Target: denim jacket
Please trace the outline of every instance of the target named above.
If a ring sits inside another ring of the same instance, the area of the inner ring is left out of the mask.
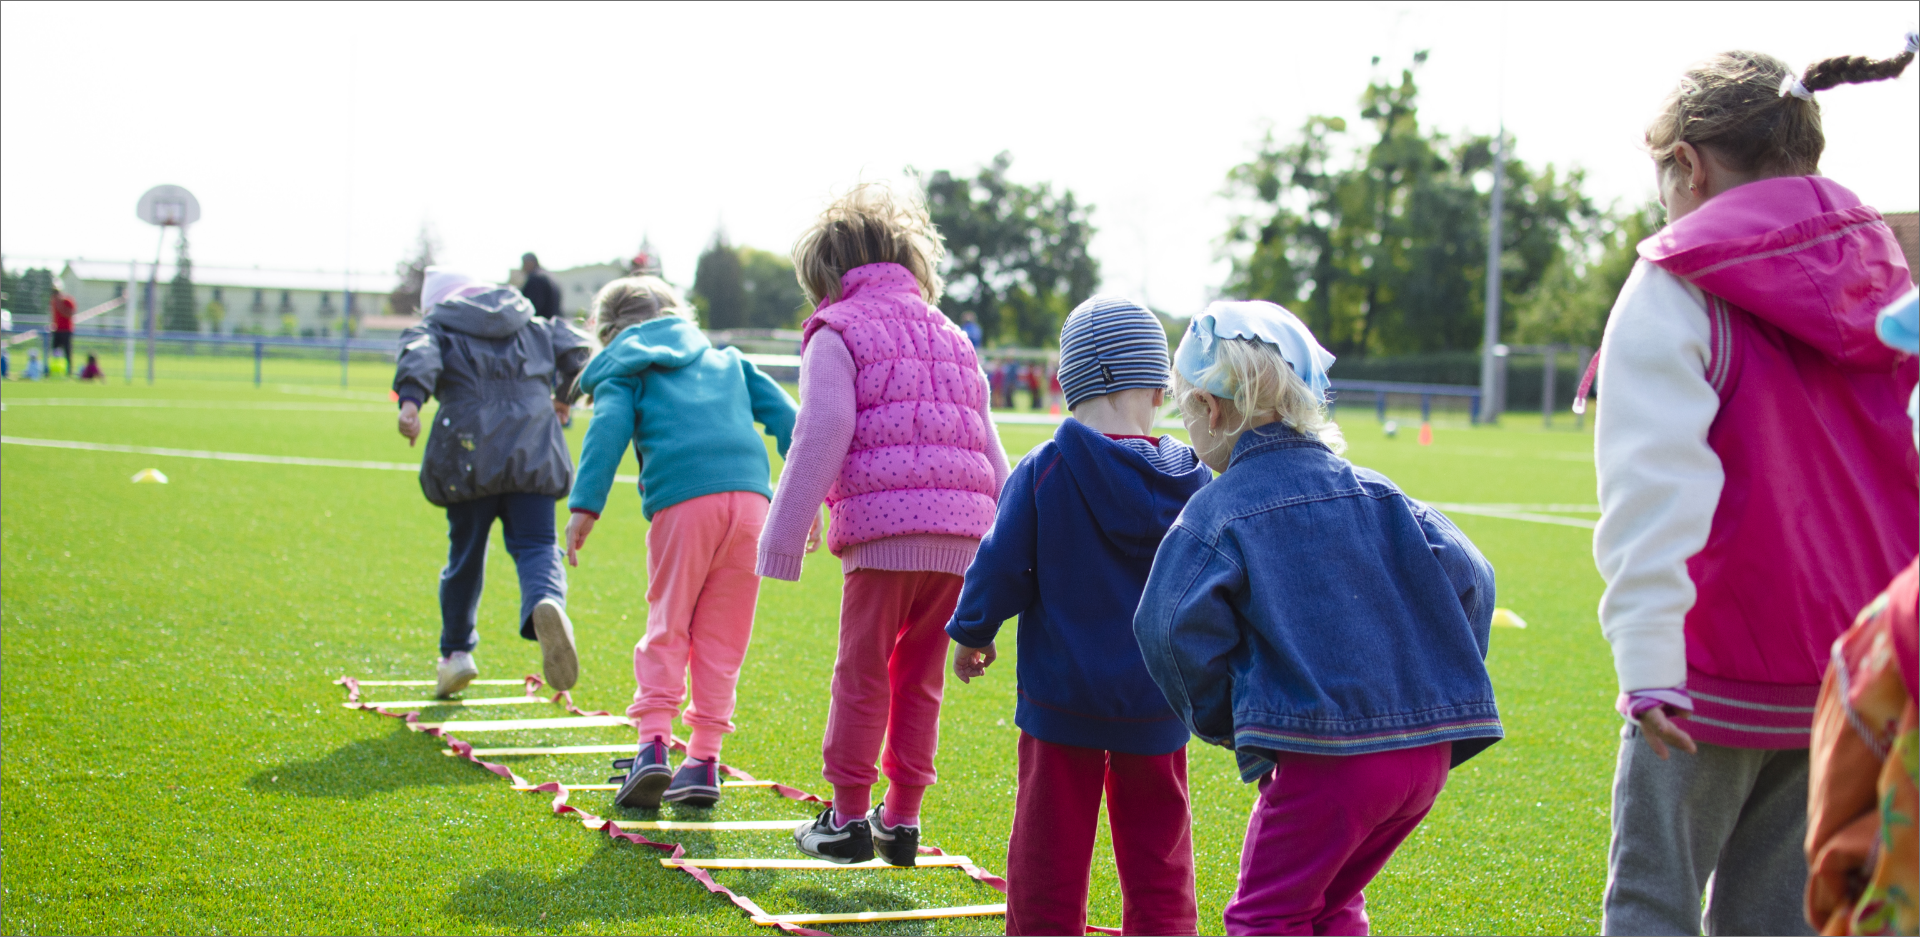
[[[1255,781],[1271,770],[1279,752],[1351,755],[1451,742],[1456,766],[1503,736],[1485,663],[1495,591],[1493,569],[1461,531],[1440,512],[1406,496],[1379,472],[1354,466],[1312,438],[1276,423],[1247,430],[1236,444],[1227,472],[1194,495],[1160,546],[1134,624],[1148,670],[1195,737],[1236,750],[1243,781]]]

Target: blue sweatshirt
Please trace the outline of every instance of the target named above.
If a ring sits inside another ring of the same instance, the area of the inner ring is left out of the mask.
[[[585,369],[579,383],[594,398],[594,413],[584,441],[569,508],[598,515],[603,509],[618,465],[631,441],[641,461],[640,490],[646,519],[663,509],[706,494],[751,490],[771,499],[770,461],[753,423],[762,423],[784,457],[789,447],[798,406],[782,388],[732,349],[716,350],[693,322],[678,316],[663,316],[623,330]]]
[[[1184,444],[1163,436],[1157,460],[1070,419],[1061,424],[1053,440],[1034,449],[1013,470],[1000,497],[996,519],[969,568],[948,634],[961,645],[980,648],[993,641],[1005,619],[1019,614],[1016,726],[1045,742],[1146,755],[1163,755],[1186,745],[1189,732],[1150,676],[1133,633],[1133,618],[1161,540],[1190,497],[1212,478]],[[1164,471],[1153,463],[1176,465],[1179,471]]]

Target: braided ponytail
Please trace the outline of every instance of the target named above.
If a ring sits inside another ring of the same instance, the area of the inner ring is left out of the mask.
[[[1811,93],[1844,84],[1878,81],[1899,76],[1915,56],[1916,36],[1909,32],[1906,51],[1881,61],[1858,56],[1830,57],[1811,66],[1797,79],[1783,61],[1763,53],[1736,51],[1719,54],[1687,70],[1646,133],[1648,152],[1663,169],[1672,166],[1674,146],[1682,142],[1713,149],[1735,171],[1795,175],[1816,175],[1825,144],[1819,106]]]
[[[1861,56],[1843,56],[1825,59],[1808,67],[1801,78],[1802,84],[1811,91],[1821,91],[1843,84],[1856,84],[1873,82],[1898,77],[1915,58],[1914,44],[1910,39],[1908,48],[1898,55],[1887,59],[1876,60]]]

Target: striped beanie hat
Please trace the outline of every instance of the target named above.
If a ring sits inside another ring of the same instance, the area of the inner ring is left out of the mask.
[[[1167,387],[1170,377],[1167,333],[1156,315],[1138,304],[1118,296],[1103,294],[1091,297],[1068,314],[1061,332],[1058,378],[1069,410],[1085,399],[1126,389]]]

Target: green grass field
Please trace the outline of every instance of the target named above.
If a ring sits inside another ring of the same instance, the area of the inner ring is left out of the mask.
[[[445,556],[444,519],[407,472],[241,463],[5,444],[0,455],[0,928],[10,933],[192,932],[771,933],[644,849],[615,843],[549,811],[546,796],[522,793],[389,718],[343,709],[335,677],[431,678],[438,624],[436,578]],[[1499,571],[1500,603],[1526,617],[1528,630],[1497,629],[1490,660],[1509,738],[1456,772],[1432,815],[1368,891],[1377,933],[1585,933],[1597,930],[1615,730],[1610,662],[1593,617],[1600,587],[1582,528],[1455,514]],[[350,389],[236,381],[120,384],[8,383],[0,397],[6,436],[400,463],[418,458],[395,433],[384,368],[356,364]],[[753,774],[824,793],[818,750],[833,656],[840,572],[823,550],[798,584],[766,581],[726,760]],[[1595,499],[1590,437],[1516,413],[1501,430],[1441,424],[1432,447],[1382,438],[1368,406],[1343,411],[1355,461],[1380,469],[1417,497],[1452,503],[1588,504]],[[1012,636],[986,680],[948,686],[940,769],[925,812],[925,841],[1003,872],[1014,781]],[[571,578],[570,604],[584,661],[577,702],[619,712],[632,692],[630,654],[645,619],[644,532],[637,495],[622,485]],[[776,914],[996,903],[999,894],[950,868],[913,871],[716,871],[715,878]],[[1202,933],[1219,933],[1254,788],[1236,782],[1227,752],[1196,746],[1190,753]],[[515,636],[516,585],[496,536],[477,655],[485,678],[513,678],[539,669],[537,647]],[[787,856],[785,832],[666,834],[697,856]],[[608,755],[498,758],[532,781],[603,782]],[[731,789],[712,819],[804,819],[808,810],[764,791]],[[827,928],[838,933],[999,933],[997,917]],[[477,745],[631,742],[627,729],[472,736]],[[1121,905],[1110,853],[1096,860],[1090,921],[1118,926]],[[1047,437],[1043,426],[1003,426],[1009,452],[1023,453]],[[599,792],[574,794],[573,803],[602,816],[628,816]],[[540,706],[475,710],[471,719],[557,715]],[[130,484],[132,473],[159,466],[171,484]],[[420,698],[422,690],[377,688],[369,700]],[[467,695],[514,695],[514,688],[486,686]]]

